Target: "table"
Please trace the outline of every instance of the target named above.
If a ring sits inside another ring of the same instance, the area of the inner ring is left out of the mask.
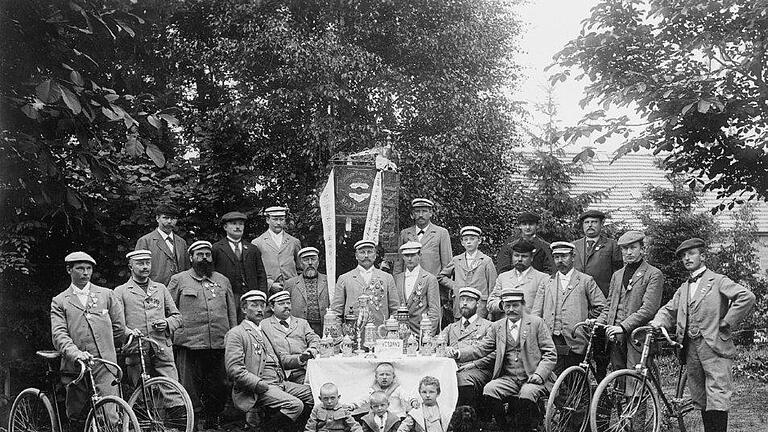
[[[448,424],[455,408],[458,397],[458,391],[456,375],[457,367],[454,359],[427,356],[405,357],[400,359],[353,357],[337,357],[310,359],[306,368],[306,381],[310,386],[315,399],[315,403],[319,404],[319,389],[325,383],[330,382],[337,385],[341,398],[340,403],[346,403],[368,397],[370,386],[374,383],[374,370],[379,363],[386,362],[393,364],[396,375],[404,389],[414,395],[418,395],[418,383],[425,376],[430,375],[440,380],[441,390],[438,400],[444,424]]]

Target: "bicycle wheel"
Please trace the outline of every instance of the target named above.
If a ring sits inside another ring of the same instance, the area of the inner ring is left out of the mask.
[[[192,432],[194,421],[194,414],[191,400],[183,386],[177,382],[165,377],[154,377],[146,381],[144,387],[137,387],[127,402],[136,414],[143,432],[156,432],[171,431]]]
[[[579,366],[571,366],[561,373],[555,383],[549,396],[546,409],[545,428],[547,432],[559,432],[563,431],[582,432],[586,430],[588,418],[588,413],[591,396],[591,389],[587,372]]]
[[[41,390],[34,388],[26,388],[15,399],[13,403],[9,414],[8,429],[9,432],[59,432],[58,420],[55,415],[53,407],[49,399]]]
[[[141,432],[139,423],[134,413],[126,401],[116,396],[106,396],[99,400],[90,411],[87,417],[85,427],[85,432]]]
[[[624,369],[610,373],[598,386],[590,404],[590,425],[593,432],[659,432],[661,425],[661,413],[658,396],[651,386],[649,380],[644,380],[641,374],[633,370]]]

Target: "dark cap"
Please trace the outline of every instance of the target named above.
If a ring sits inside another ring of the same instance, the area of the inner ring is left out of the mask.
[[[532,242],[522,239],[512,245],[512,250],[519,253],[531,253],[535,251],[535,246]]]
[[[598,210],[588,210],[580,215],[579,220],[582,221],[587,218],[596,218],[601,220],[601,221],[605,219],[606,217],[605,213],[602,212]]]
[[[675,256],[679,256],[680,253],[693,248],[705,248],[706,246],[705,242],[699,238],[692,238],[684,241],[679,245],[675,252]]]
[[[179,217],[180,213],[179,209],[174,206],[167,204],[161,204],[156,207],[155,212],[156,216],[164,215],[172,217]]]
[[[540,219],[540,216],[534,213],[525,211],[527,212],[525,212],[520,213],[517,217],[517,222],[520,223],[539,223]]]
[[[246,221],[247,219],[246,215],[240,212],[234,211],[233,212],[229,212],[225,214],[221,217],[221,222],[224,223],[233,221],[240,220]]]

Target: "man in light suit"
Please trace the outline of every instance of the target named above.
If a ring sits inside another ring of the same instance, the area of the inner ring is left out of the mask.
[[[258,422],[258,412],[261,406],[278,410],[259,430],[276,431],[282,428],[298,431],[302,430],[313,405],[313,397],[309,386],[287,381],[284,368],[294,368],[310,359],[308,354],[296,355],[279,354],[259,326],[263,319],[266,306],[266,296],[262,291],[252,290],[242,295],[240,302],[245,318],[241,323],[229,331],[225,337],[225,366],[229,379],[233,383],[232,398],[235,406],[247,413],[246,418],[248,425],[254,428]]]
[[[417,242],[407,242],[399,248],[403,260],[405,264],[405,271],[396,275],[394,279],[400,304],[405,305],[409,311],[409,324],[412,334],[418,336],[420,332],[420,325],[422,314],[426,313],[432,323],[430,336],[436,335],[440,319],[440,299],[437,278],[420,267],[422,256],[421,252],[422,246]]]
[[[269,227],[262,235],[251,241],[259,249],[267,277],[267,288],[283,288],[284,282],[298,275],[297,268],[301,268],[298,253],[301,248],[300,241],[284,231],[288,209],[284,207],[270,207],[265,210],[266,221]]]
[[[487,300],[490,292],[496,284],[497,276],[495,265],[490,257],[477,250],[482,240],[482,230],[474,226],[466,226],[460,229],[461,240],[466,252],[453,257],[450,263],[437,275],[439,284],[447,288],[450,292],[453,305],[453,315],[456,320],[462,316],[458,300],[458,292],[461,287],[473,287],[481,292],[481,298],[478,304],[477,314],[484,318],[488,315]]]
[[[703,424],[706,432],[723,432],[727,430],[728,417],[733,389],[732,368],[736,350],[733,340],[733,332],[752,309],[756,299],[752,292],[723,275],[716,273],[705,266],[706,246],[702,239],[693,238],[682,242],[676,251],[690,275],[689,279],[679,287],[670,301],[659,310],[649,325],[656,327],[676,328],[677,341],[683,341],[683,357],[687,365],[688,385],[693,403],[702,413]]]
[[[573,330],[575,325],[590,318],[597,318],[602,312],[605,306],[605,298],[592,277],[573,269],[574,251],[574,244],[567,242],[559,241],[552,243],[553,255],[557,271],[544,285],[540,286],[531,314],[542,317],[552,333],[558,356],[555,372],[558,374],[568,367],[579,364],[583,357],[586,347],[586,334],[582,331],[574,335]]]
[[[299,256],[302,266],[302,274],[286,281],[285,290],[291,294],[292,315],[307,320],[310,326],[316,334],[323,336],[323,321],[326,311],[330,305],[327,276],[318,272],[319,258],[319,250],[314,247],[307,247],[299,250]]]
[[[517,220],[517,227],[520,231],[520,234],[511,236],[505,241],[498,254],[496,264],[496,269],[499,274],[513,269],[512,256],[512,246],[516,243],[522,240],[526,240],[534,244],[534,248],[532,266],[537,270],[547,274],[552,274],[555,270],[550,245],[537,234],[540,218],[538,214],[526,211],[518,215]]]
[[[87,361],[94,357],[116,362],[116,346],[122,346],[125,330],[125,326],[117,304],[110,289],[91,284],[90,279],[96,262],[91,256],[83,252],[73,252],[64,258],[71,283],[69,287],[52,299],[50,316],[53,346],[62,356],[61,366],[62,380],[65,384],[71,382],[80,371],[79,361]],[[81,423],[85,421],[89,406],[90,384],[86,379],[75,385],[67,385],[66,390],[66,414],[74,422]],[[101,396],[119,395],[118,388],[112,384],[114,380],[114,372],[101,363],[96,363],[93,367],[93,375],[96,386]]]
[[[533,243],[523,239],[515,243],[511,246],[512,254],[512,261],[513,269],[507,271],[502,273],[497,277],[495,285],[488,298],[488,307],[495,317],[503,314],[500,295],[503,290],[512,288],[520,289],[524,292],[526,312],[530,312],[531,308],[534,303],[539,287],[543,285],[549,280],[550,276],[533,268],[532,264],[535,247]]]
[[[268,302],[273,311],[273,315],[261,321],[260,327],[271,343],[278,355],[297,355],[303,358],[307,356],[312,359],[317,355],[320,338],[311,328],[306,320],[291,315],[292,306],[290,293],[284,290],[273,290]],[[303,385],[306,372],[306,361],[300,362],[299,366],[291,370],[286,370],[287,380]]]
[[[460,351],[470,349],[478,345],[483,339],[491,326],[491,322],[477,314],[478,304],[482,297],[480,291],[472,287],[464,287],[459,290],[458,301],[462,317],[444,329],[440,334],[445,338],[447,345]],[[458,397],[457,406],[470,405],[478,408],[476,403],[484,386],[491,378],[491,366],[496,355],[490,354],[483,358],[475,361],[473,367],[463,367],[467,362],[458,363],[461,370],[457,371]]]
[[[167,286],[172,275],[190,269],[190,263],[187,251],[188,246],[184,239],[174,233],[174,229],[178,220],[179,210],[169,205],[159,205],[155,212],[156,220],[158,225],[157,229],[141,237],[136,243],[135,250],[149,250],[152,254],[152,264],[149,279]]]
[[[214,270],[222,274],[229,279],[233,292],[234,298],[238,298],[247,291],[255,289],[267,292],[267,277],[259,249],[251,244],[243,241],[243,236],[246,219],[246,215],[240,212],[229,212],[222,216],[221,220],[226,236],[212,245]],[[242,319],[242,313],[238,307],[238,322]]]
[[[358,298],[363,294],[371,296],[369,303],[369,310],[371,314],[369,321],[377,326],[383,324],[388,317],[396,312],[399,304],[399,297],[392,275],[376,268],[373,265],[376,258],[375,242],[368,240],[360,240],[354,244],[358,267],[340,276],[335,287],[335,291],[331,305],[331,309],[340,317],[345,320],[353,316],[357,317],[359,307]]]
[[[463,369],[471,368],[476,365],[471,360],[480,359],[491,353],[496,353],[491,381],[483,388],[484,404],[494,413],[498,426],[503,430],[507,430],[507,423],[504,402],[512,397],[517,397],[520,403],[517,411],[518,423],[526,431],[535,431],[540,415],[536,402],[544,396],[554,383],[553,369],[556,363],[557,356],[555,347],[547,327],[541,318],[525,313],[524,294],[520,289],[509,289],[501,293],[506,318],[492,323],[488,332],[479,345],[465,349],[448,348],[448,355],[464,362]]]

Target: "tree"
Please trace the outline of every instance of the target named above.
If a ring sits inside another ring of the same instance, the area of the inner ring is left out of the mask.
[[[665,154],[664,167],[672,172],[693,174],[699,178],[704,190],[715,190],[724,201],[712,212],[755,198],[768,200],[768,178],[763,174],[768,166],[768,73],[766,51],[768,47],[768,6],[765,2],[748,0],[602,0],[594,7],[580,34],[556,56],[557,65],[563,69],[551,76],[554,81],[565,80],[580,69],[589,80],[581,106],[597,104],[602,108],[588,114],[579,126],[564,133],[565,138],[571,140],[599,132],[598,143],[613,135],[622,135],[628,141],[619,148],[618,156],[645,148]],[[643,120],[634,124],[628,116],[608,117],[607,112],[615,108],[631,110]]]

